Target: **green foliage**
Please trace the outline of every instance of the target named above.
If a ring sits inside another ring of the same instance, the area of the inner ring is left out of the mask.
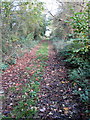
[[[18,106],[15,106],[13,112],[12,113],[15,117],[16,119],[25,118],[26,119],[33,118],[33,115],[35,115],[37,111],[37,107],[34,106],[36,106],[37,98],[37,93],[39,89],[38,86],[39,88],[39,84],[36,83],[32,81],[29,82],[29,83],[25,85],[22,89],[22,97],[20,101],[19,99]]]
[[[13,117],[16,119],[27,119],[25,120],[34,119],[32,118],[37,117],[38,108],[37,105],[38,97],[37,93],[39,92],[40,84],[40,80],[41,82],[44,71],[44,67],[46,66],[46,62],[48,58],[48,45],[47,43],[43,43],[40,47],[41,48],[37,51],[37,55],[35,59],[31,62],[31,64],[35,65],[33,66],[28,67],[28,66],[25,68],[26,70],[24,74],[25,74],[25,79],[28,81],[23,85],[22,86],[22,87],[17,85],[10,88],[11,91],[16,94],[20,97],[17,102],[17,105],[13,106],[13,109],[9,115],[9,117],[15,116]],[[20,87],[21,90],[18,91],[16,90]],[[21,76],[19,79],[21,80]],[[6,118],[7,120],[7,117]]]
[[[90,66],[89,64],[88,68],[82,68],[80,67],[76,69],[71,70],[70,74],[69,75],[70,80],[72,80],[73,85],[75,82],[78,87],[76,91],[76,89],[73,91],[74,93],[79,95],[82,102],[87,103],[89,102],[89,96],[90,88],[88,84],[89,80],[88,79],[90,76]]]
[[[33,68],[27,67],[26,66],[26,70],[31,70]]]
[[[29,48],[29,49],[36,45],[39,41],[37,40],[36,42],[34,39],[34,33],[30,33],[25,37],[27,38],[21,38],[22,40],[21,39],[21,44],[24,46],[22,47]]]
[[[12,42],[16,42],[16,41],[20,40],[19,37],[13,34],[11,36],[11,40]]]
[[[31,1],[27,2],[18,1],[16,4],[14,0],[10,2],[4,1],[2,1],[1,6],[2,15],[1,13],[2,19],[2,27],[1,25],[2,33],[2,46],[3,62],[6,56],[10,56],[12,55],[12,51],[19,49],[21,47],[21,49],[24,48],[29,49],[35,45],[35,40],[37,44],[38,42],[37,43],[36,39],[39,39],[41,34],[43,34],[44,36],[45,30],[45,25],[46,27],[45,21],[45,17],[42,12],[43,12],[44,9],[43,4],[42,2],[39,2],[36,0]],[[18,47],[19,45],[20,47]]]
[[[88,21],[89,23],[89,15],[90,9],[89,11],[90,3],[88,3],[86,7],[82,11],[78,12],[74,11],[73,12],[72,16],[65,21],[65,23],[67,23],[69,25],[73,32],[68,34],[67,36],[68,40],[66,41],[64,41],[64,45],[60,44],[56,41],[54,39],[53,43],[60,56],[63,56],[63,58],[66,64],[66,66],[68,69],[68,73],[69,79],[71,82],[73,86],[73,93],[79,96],[81,104],[82,102],[84,110],[88,112],[87,107],[88,109],[89,97],[90,88],[88,83],[90,79],[90,38],[88,30],[89,30]],[[61,40],[59,38],[59,40],[61,44]],[[85,115],[87,114],[84,111]],[[61,49],[62,47],[63,45],[63,49]]]
[[[31,33],[27,35],[26,40],[33,40],[34,38],[34,37],[33,33]]]
[[[86,48],[86,46],[81,48],[77,48],[80,47],[80,44],[78,44],[78,47],[72,44],[70,47],[70,44],[67,48],[69,49],[64,53],[64,56],[66,64],[69,68],[70,69],[71,69],[69,73],[69,77],[73,84],[74,84],[75,82],[79,89],[80,88],[83,90],[79,91],[78,89],[74,91],[75,94],[79,94],[80,96],[81,101],[85,103],[88,103],[89,100],[87,92],[88,94],[89,90],[89,86],[88,83],[90,76],[90,62],[89,64],[90,59],[89,55],[90,51],[90,49]],[[76,44],[78,43],[73,43]],[[72,46],[74,47],[71,47]]]
[[[74,30],[74,34],[75,32],[77,36],[79,32],[80,33],[84,33],[84,36],[88,34],[88,12],[87,11],[85,12],[81,11],[83,12],[78,12],[74,13],[74,16],[70,17],[73,21],[70,23],[72,26]]]
[[[67,44],[65,41],[57,37],[53,37],[55,38],[52,38],[53,45],[56,51],[58,52],[63,50],[63,49]]]
[[[16,58],[15,60],[12,56],[9,60],[7,60],[8,65],[11,65],[16,64]]]
[[[6,70],[7,67],[8,69],[8,64],[6,64],[2,62],[0,65],[0,70]]]
[[[43,43],[41,47],[37,52],[37,55],[42,55],[45,56],[43,57],[48,56],[48,43]]]

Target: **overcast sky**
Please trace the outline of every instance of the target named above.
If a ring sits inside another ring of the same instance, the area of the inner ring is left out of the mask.
[[[38,0],[45,3],[45,5],[46,9],[47,9],[54,15],[56,13],[58,6],[56,2],[56,0]]]
[[[38,0],[45,3],[45,7],[47,10],[46,9],[47,19],[49,15],[50,17],[50,13],[47,12],[50,11],[54,16],[57,10],[58,6],[56,2],[56,0]],[[47,30],[46,32],[46,34],[48,37],[51,32],[51,30],[49,28],[49,27],[46,28],[49,29],[49,31]]]

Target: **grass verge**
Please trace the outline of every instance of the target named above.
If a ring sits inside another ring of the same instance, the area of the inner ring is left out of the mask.
[[[36,53],[36,56],[32,62],[30,62],[30,66],[27,66],[23,72],[22,70],[23,75],[19,77],[19,83],[15,84],[13,87],[8,90],[11,92],[13,92],[14,95],[16,95],[14,99],[14,101],[17,101],[14,104],[14,105],[8,107],[11,107],[11,109],[10,113],[6,116],[3,117],[2,120],[4,119],[13,118],[20,119],[25,118],[23,119],[28,120],[35,117],[36,115],[37,117],[38,107],[36,106],[38,99],[37,93],[39,92],[40,82],[43,78],[44,70],[47,65],[46,61],[48,60],[48,44],[47,42],[43,42],[40,48]]]

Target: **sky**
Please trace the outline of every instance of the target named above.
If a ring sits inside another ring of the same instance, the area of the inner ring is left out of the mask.
[[[54,16],[57,10],[58,6],[56,2],[56,0],[40,0],[38,1],[45,2],[45,6],[47,10],[48,8],[48,12],[49,10]]]
[[[57,11],[58,6],[56,2],[56,0],[38,0],[45,3],[45,5],[46,11],[45,11],[47,15],[47,19],[50,15],[51,14],[47,11],[50,11],[52,15],[55,15]],[[45,28],[49,30],[46,31],[46,36],[49,36],[51,32],[50,28],[49,27]]]
[[[46,8],[54,14],[56,13],[58,6],[57,2],[55,1],[57,0],[39,0],[39,1],[47,3],[46,4]],[[59,0],[62,2],[84,2],[82,1],[87,2],[90,0]]]

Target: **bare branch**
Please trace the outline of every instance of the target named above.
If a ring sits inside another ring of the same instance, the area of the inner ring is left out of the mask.
[[[54,18],[56,17],[49,11],[47,12],[51,14],[50,15]],[[57,18],[56,20],[60,21],[64,21],[65,20],[58,18],[60,19]]]

